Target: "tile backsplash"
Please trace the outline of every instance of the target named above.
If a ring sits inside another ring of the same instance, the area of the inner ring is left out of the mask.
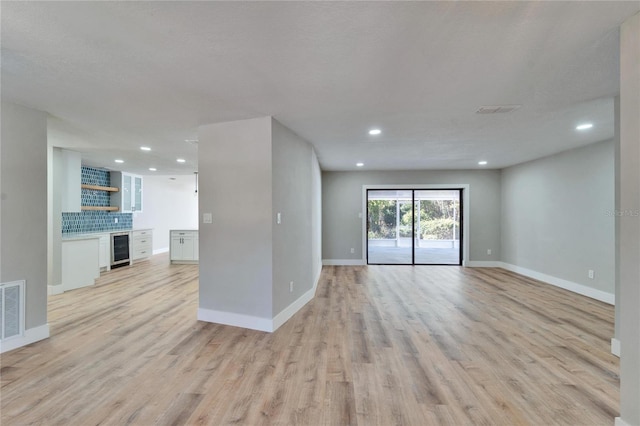
[[[62,212],[62,233],[85,233],[131,229],[133,220],[131,213],[123,213],[100,211],[83,211],[78,213]],[[81,170],[81,183],[102,186],[110,186],[110,173],[107,171],[83,166]],[[82,189],[81,196],[81,204],[87,206],[110,206],[110,193],[105,191],[92,190]]]
[[[110,173],[107,171],[84,166],[81,166],[81,183],[84,184],[103,186],[107,187],[110,186]]]
[[[62,213],[62,233],[88,233],[106,231],[112,231],[128,229],[132,228],[132,213],[118,213],[98,211],[85,211],[78,213],[69,213],[71,212]],[[114,223],[116,218],[118,218],[118,223]]]
[[[107,171],[83,166],[81,169],[81,183],[86,184],[102,186],[106,187],[110,186],[110,173]],[[81,189],[81,204],[84,206],[110,206],[110,192],[97,190]]]

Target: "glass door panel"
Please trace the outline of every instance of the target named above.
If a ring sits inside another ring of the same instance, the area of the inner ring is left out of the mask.
[[[416,210],[415,233],[416,237],[415,244],[415,264],[452,264],[457,265],[461,264],[460,238],[461,234],[461,219],[460,190],[415,190]]]
[[[413,264],[413,211],[412,207],[413,201],[413,195],[411,190],[367,190],[367,263],[372,264]]]
[[[123,182],[121,190],[122,192],[122,212],[132,212],[132,195],[131,197],[132,183],[131,176],[123,173]]]
[[[134,180],[134,198],[133,211],[140,212],[142,211],[142,177],[137,176],[133,178]]]
[[[461,241],[462,237],[461,226],[462,208],[461,199],[462,189],[445,190],[367,190],[367,264],[417,264],[462,265]]]

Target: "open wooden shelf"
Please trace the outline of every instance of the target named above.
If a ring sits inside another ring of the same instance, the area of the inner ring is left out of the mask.
[[[96,190],[112,192],[118,192],[120,188],[114,187],[106,187],[102,186],[85,184],[81,184],[81,188],[83,189]]]
[[[116,206],[81,206],[81,210],[84,211],[117,211],[120,209]]]

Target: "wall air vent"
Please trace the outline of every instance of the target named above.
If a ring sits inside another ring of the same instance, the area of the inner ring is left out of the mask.
[[[14,281],[0,284],[0,341],[4,341],[11,338],[22,336],[24,332],[24,291],[25,281]]]
[[[478,114],[489,114],[508,113],[512,112],[520,108],[523,105],[486,105],[479,108],[476,112]]]

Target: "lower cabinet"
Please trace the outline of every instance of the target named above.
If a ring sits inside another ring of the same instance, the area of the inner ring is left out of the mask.
[[[102,269],[109,270],[110,268],[110,234],[100,234],[98,238],[99,238],[99,266],[102,271]]]
[[[199,250],[198,231],[190,230],[172,230],[170,233],[170,257],[171,263],[198,263]]]
[[[95,284],[95,279],[100,276],[99,257],[99,237],[96,236],[75,239],[63,240],[61,248],[61,282],[63,291],[67,291],[83,287],[90,286]]]
[[[149,258],[153,253],[153,246],[152,229],[146,229],[144,230],[136,230],[132,231],[131,261],[134,261]]]

